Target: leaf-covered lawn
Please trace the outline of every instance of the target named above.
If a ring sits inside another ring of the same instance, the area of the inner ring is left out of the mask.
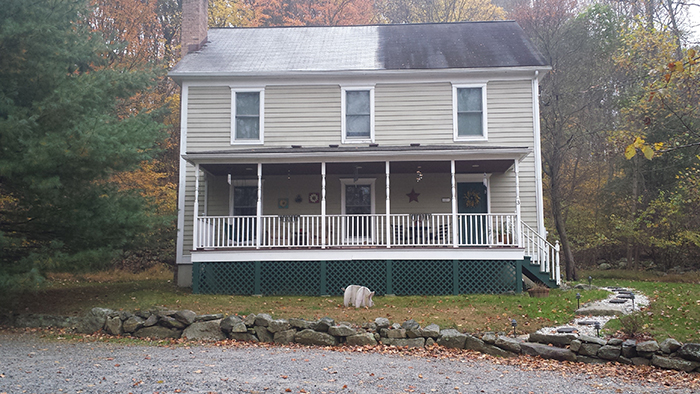
[[[399,323],[413,318],[423,326],[434,323],[444,328],[452,327],[471,333],[490,331],[512,332],[511,319],[516,319],[518,334],[533,332],[541,327],[564,324],[573,319],[577,304],[575,294],[582,293],[581,304],[606,297],[608,292],[576,290],[570,291],[552,290],[548,298],[531,298],[527,295],[487,295],[374,297],[375,307],[368,309],[344,308],[342,297],[277,296],[260,297],[192,294],[190,290],[176,287],[168,279],[170,274],[166,272],[153,272],[136,276],[124,276],[114,272],[83,277],[55,276],[41,291],[16,295],[0,306],[0,312],[61,314],[71,316],[81,315],[91,308],[96,306],[129,311],[160,306],[173,309],[190,309],[198,313],[217,313],[246,315],[250,313],[267,313],[276,318],[298,317],[316,319],[326,316],[342,321],[361,324],[382,316]],[[600,278],[601,274],[594,274],[594,285],[631,287],[643,292],[653,300],[652,304],[643,314],[643,330],[659,341],[671,336],[682,342],[700,342],[700,285],[692,283],[662,283],[640,280]],[[620,322],[613,320],[605,327],[610,334],[620,329]]]

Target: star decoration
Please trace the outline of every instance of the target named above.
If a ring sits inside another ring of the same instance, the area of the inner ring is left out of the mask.
[[[410,193],[406,194],[409,198],[409,203],[413,201],[418,202],[418,197],[420,194],[421,193],[416,193],[414,189],[412,189]]]

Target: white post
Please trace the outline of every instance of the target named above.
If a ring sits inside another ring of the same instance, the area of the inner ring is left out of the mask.
[[[197,249],[199,248],[201,240],[200,239],[200,235],[198,229],[198,221],[199,199],[199,187],[200,175],[199,164],[195,164],[195,182],[194,199],[193,226],[193,230],[194,248]]]
[[[521,205],[520,194],[519,166],[519,162],[516,158],[514,161],[515,182],[516,204],[516,227],[518,232],[517,237],[518,247],[522,247],[523,245],[521,233],[522,233]]]
[[[262,234],[262,163],[259,162],[257,166],[257,175],[258,179],[257,186],[256,223],[256,249],[260,249]]]
[[[324,250],[326,246],[326,185],[326,162],[321,162],[321,174],[322,178],[321,191],[321,246]]]
[[[386,220],[385,228],[386,236],[386,242],[387,248],[391,248],[391,237],[390,214],[390,162],[386,160],[385,164],[386,184],[386,204],[385,202]]]
[[[451,160],[451,200],[452,222],[452,227],[453,247],[456,248],[459,246],[458,232],[457,213],[457,202],[456,181],[456,177],[455,175],[456,171],[455,160]]]
[[[558,240],[555,243],[555,276],[557,285],[560,285],[561,280],[560,265],[560,244]]]

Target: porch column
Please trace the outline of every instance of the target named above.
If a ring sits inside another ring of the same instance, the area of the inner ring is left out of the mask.
[[[321,174],[322,178],[321,191],[321,246],[324,250],[326,246],[326,162],[321,162]]]
[[[516,204],[516,228],[518,232],[517,237],[518,247],[523,247],[522,236],[521,211],[520,191],[519,170],[519,160],[515,159],[514,162],[515,182]]]
[[[256,249],[260,249],[262,234],[263,234],[262,229],[262,163],[259,162],[257,166],[257,178],[258,176],[257,189],[256,220]]]
[[[198,229],[198,221],[199,199],[199,191],[200,173],[199,164],[195,164],[195,187],[194,194],[193,229],[193,239],[194,243],[193,248],[198,249],[200,245],[200,235]]]
[[[457,248],[459,244],[458,235],[457,208],[456,185],[456,177],[455,175],[456,171],[455,160],[451,160],[451,199],[452,221],[452,227],[453,247]]]
[[[386,198],[385,207],[386,223],[385,227],[386,237],[386,242],[387,248],[391,248],[391,231],[390,218],[391,220],[390,213],[390,162],[386,160],[385,164],[386,184],[386,192],[385,190]]]

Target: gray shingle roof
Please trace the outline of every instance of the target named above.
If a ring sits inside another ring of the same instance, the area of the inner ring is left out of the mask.
[[[504,67],[544,67],[547,63],[515,21],[494,21],[490,22],[463,22],[459,23],[321,27],[289,27],[210,29],[207,43],[202,50],[186,55],[171,72],[173,77],[189,75],[266,74],[297,72],[360,71],[427,69],[450,69]]]

